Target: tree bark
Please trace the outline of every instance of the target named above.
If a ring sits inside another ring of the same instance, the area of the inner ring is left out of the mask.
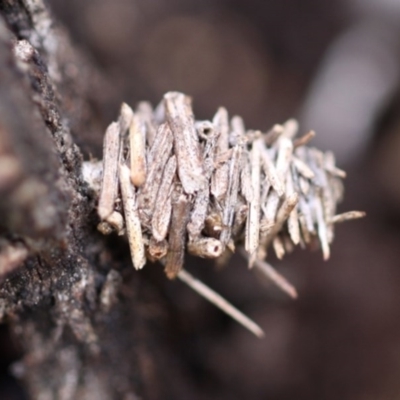
[[[115,97],[112,87],[88,60],[72,46],[66,33],[56,25],[42,0],[0,0],[0,320],[9,324],[24,350],[24,357],[12,369],[24,382],[32,399],[119,399],[182,397],[181,372],[167,367],[171,358],[165,340],[166,319],[158,292],[141,277],[126,272],[130,264],[127,244],[117,244],[96,232],[97,219],[93,195],[81,177],[82,150],[97,153],[101,146],[103,120],[111,120],[107,107]]]

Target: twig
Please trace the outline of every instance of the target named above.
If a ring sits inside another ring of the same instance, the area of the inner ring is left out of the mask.
[[[130,166],[131,172],[131,180],[133,184],[137,187],[142,186],[146,180],[146,161],[145,134],[144,125],[138,116],[139,115],[134,115],[131,122],[129,130],[130,138],[130,158],[131,162]]]
[[[104,220],[114,211],[114,205],[118,192],[118,169],[120,142],[120,127],[118,123],[113,122],[107,129],[104,139],[103,150],[103,179],[99,198],[98,213],[101,219]]]
[[[296,288],[289,282],[280,274],[268,263],[264,261],[260,260],[256,260],[254,265],[256,269],[264,274],[264,275],[284,292],[288,294],[291,298],[296,299],[298,298],[298,294]]]
[[[260,217],[260,164],[261,152],[260,154],[261,139],[259,139],[253,144],[250,156],[251,160],[251,179],[253,195],[250,204],[246,227],[245,248],[249,253],[249,267],[251,268],[256,258],[256,251],[259,245]]]
[[[177,188],[175,193],[173,194],[172,213],[171,224],[168,243],[169,247],[166,259],[165,270],[167,277],[171,279],[175,278],[183,266],[185,249],[186,233],[186,226],[189,218],[190,204],[188,197]]]
[[[178,278],[189,286],[199,294],[206,299],[219,308],[255,335],[259,338],[264,337],[264,333],[262,329],[253,321],[237,309],[221,296],[210,288],[187,272],[187,271],[183,269],[177,274]]]
[[[174,135],[174,148],[177,159],[179,176],[186,194],[193,194],[201,188],[204,180],[199,147],[194,122],[193,113],[191,107],[191,100],[186,96],[177,92],[169,92],[164,97],[164,104],[166,112],[166,117],[169,125]]]
[[[137,210],[134,188],[132,187],[130,179],[130,170],[126,165],[122,164],[119,167],[119,178],[121,182],[121,190],[124,203],[124,207],[125,219],[127,227],[127,234],[132,256],[132,261],[136,270],[142,269],[146,262],[143,239],[140,222]]]
[[[366,213],[362,211],[350,211],[340,214],[336,215],[329,221],[333,224],[340,223],[351,220],[356,219],[362,218],[366,216]]]

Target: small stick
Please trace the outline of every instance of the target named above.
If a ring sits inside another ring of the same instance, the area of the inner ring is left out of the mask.
[[[227,194],[229,183],[229,163],[225,162],[221,165],[217,166],[211,182],[211,192],[217,201],[223,201],[223,200]],[[233,152],[226,153],[229,157],[228,162],[232,157]]]
[[[221,255],[221,256],[214,260],[215,269],[220,270],[224,268],[228,265],[228,263],[232,256],[232,253],[227,247],[224,252]]]
[[[253,197],[253,189],[252,185],[251,172],[250,161],[247,153],[245,151],[242,155],[241,163],[240,184],[240,189],[241,193],[247,202],[249,203],[252,201]]]
[[[270,146],[283,134],[284,130],[283,126],[278,124],[277,124],[273,126],[270,131],[265,134],[264,137],[265,144],[268,146]]]
[[[278,193],[276,191],[272,191],[268,194],[266,204],[262,207],[265,217],[264,219],[263,217],[263,231],[267,232],[268,231],[274,226],[278,208],[280,202]]]
[[[196,131],[194,121],[190,98],[178,92],[170,92],[164,95],[164,104],[166,112],[166,117],[174,136],[174,150],[177,158],[178,170],[178,174],[184,190],[188,194],[193,194],[199,190],[203,184],[204,179],[203,174],[203,169],[200,154],[200,148]]]
[[[185,283],[202,296],[235,320],[255,335],[260,338],[264,337],[264,333],[262,329],[254,322],[232,305],[220,295],[207,286],[199,280],[194,277],[185,270],[183,268],[177,275],[179,279]]]
[[[285,234],[284,234],[281,239],[283,243],[284,247],[286,253],[292,253],[295,247],[293,246],[295,246],[293,242],[289,236]]]
[[[261,206],[264,216],[261,220],[260,227],[261,236],[260,237],[260,244],[258,250],[258,259],[264,259],[267,255],[267,247],[269,244],[271,237],[271,232],[275,225],[275,221],[280,199],[278,194],[275,190],[271,190],[267,196],[266,203]],[[269,190],[266,188],[266,192]]]
[[[118,123],[114,122],[109,125],[106,131],[103,144],[103,176],[100,194],[99,197],[98,214],[101,220],[105,220],[114,210],[114,205],[118,192],[118,167],[120,150],[120,127]]]
[[[286,173],[289,167],[292,155],[293,147],[292,141],[287,138],[283,136],[279,138],[278,150],[278,154],[276,164],[276,170],[279,177],[283,184],[284,184]]]
[[[166,240],[165,240],[159,242],[153,237],[151,237],[149,242],[148,251],[149,257],[151,261],[154,261],[159,260],[163,258],[167,255],[168,249],[168,244]]]
[[[298,217],[297,207],[297,202],[290,213],[287,221],[289,234],[291,239],[295,245],[299,244],[300,240],[300,231]],[[294,192],[292,175],[290,169],[287,175],[286,188],[286,195],[288,199]],[[297,200],[298,198],[300,196],[297,196]]]
[[[114,230],[110,224],[105,221],[101,221],[97,226],[97,230],[104,235],[109,235],[114,232]]]
[[[329,180],[329,184],[331,185],[331,190],[336,203],[338,203],[342,201],[343,200],[344,190],[344,186],[342,180],[340,179],[335,178],[331,177]]]
[[[117,211],[113,211],[107,218],[106,220],[109,225],[119,234],[117,235],[122,235],[124,232],[123,227],[124,229],[124,221],[123,217],[121,213]]]
[[[132,110],[130,106],[125,103],[122,103],[120,110],[120,114],[118,122],[120,127],[120,134],[123,138],[126,132],[129,128],[131,124],[133,116],[134,115]]]
[[[211,208],[208,212],[208,214],[204,222],[204,228],[203,230],[206,235],[211,237],[218,238],[219,238],[223,228],[222,216],[218,210]]]
[[[328,151],[324,153],[324,162],[323,162],[325,170],[335,176],[343,179],[346,178],[346,172],[336,167],[335,162],[335,157],[333,153],[334,152]]]
[[[209,182],[211,178],[214,168],[214,154],[219,132],[215,132],[212,124],[211,123],[210,131],[205,139],[206,141],[203,154],[204,160],[203,164],[204,172],[204,184],[199,190],[195,199],[187,229],[189,236],[189,240],[192,241],[199,237],[203,228],[204,228],[208,207],[210,200],[210,186]]]
[[[299,216],[299,220],[302,237],[305,243],[307,244],[311,243],[311,236],[312,232],[308,229],[306,218],[303,214],[300,214]]]
[[[298,296],[296,288],[282,275],[271,265],[264,261],[260,260],[256,260],[254,266],[260,271],[284,292],[288,294],[292,299],[297,299]]]
[[[310,168],[311,168],[315,175],[313,182],[315,186],[321,187],[322,188],[328,186],[328,178],[323,167],[323,153],[315,148],[311,148],[307,150],[308,156],[307,160]]]
[[[347,175],[346,172],[336,167],[332,168],[325,168],[326,171],[332,175],[336,177],[338,177],[342,179],[346,178]]]
[[[166,115],[164,100],[163,98],[155,108],[154,113],[154,119],[157,125],[158,124],[159,125],[166,122]]]
[[[324,219],[326,223],[328,243],[332,243],[334,236],[334,231],[333,224],[328,222],[334,217],[336,210],[336,206],[331,189],[328,183],[320,192],[322,202]],[[329,180],[329,178],[326,179]]]
[[[245,130],[245,126],[242,117],[238,116],[233,116],[231,120],[231,130],[229,136],[229,143],[232,147],[237,145],[241,143],[242,139],[245,135],[246,131]]]
[[[227,164],[227,162],[231,159],[233,151],[233,148],[221,153],[218,153],[215,155],[214,166],[215,169],[219,169],[222,165]],[[228,179],[228,176],[226,176],[226,183]],[[217,197],[217,195],[213,193],[214,197]]]
[[[145,133],[143,123],[139,117],[135,114],[132,119],[131,124],[129,129],[130,133],[130,149],[131,171],[131,181],[137,188],[143,185],[146,179],[146,152]]]
[[[153,109],[150,103],[146,101],[142,101],[137,104],[136,110],[136,116],[137,114],[144,125],[146,130],[146,140],[150,148],[151,148],[154,142],[155,138],[157,134],[157,126],[154,120],[153,113]]]
[[[172,214],[168,240],[169,250],[166,258],[165,271],[168,278],[171,279],[175,278],[183,266],[185,249],[186,233],[186,226],[189,218],[190,208],[190,202],[186,195],[182,193],[179,193],[177,189],[173,195]]]
[[[266,178],[262,179],[261,186],[261,194],[260,198],[261,208],[265,214],[265,207],[267,200],[269,192],[270,194],[271,185],[269,179],[265,177]]]
[[[297,134],[298,128],[298,122],[294,119],[288,119],[283,125],[283,135],[285,138],[292,139]]]
[[[195,199],[193,208],[187,228],[190,240],[194,240],[195,238],[199,237],[205,225],[205,220],[207,215],[207,211],[210,199],[209,192],[209,184],[205,184],[199,191]]]
[[[310,188],[310,182],[305,178],[301,176],[298,177],[299,188],[301,192],[302,193],[307,196],[308,196]]]
[[[210,135],[212,136],[216,136],[214,124],[211,121],[205,120],[201,121],[195,121],[195,127],[197,134],[200,139],[204,141],[208,141]]]
[[[307,164],[299,158],[295,156],[292,158],[293,162],[293,163],[298,172],[304,177],[311,180],[315,177],[315,174]]]
[[[259,130],[247,130],[245,136],[247,143],[253,143],[254,141],[263,137],[263,133]]]
[[[314,210],[317,222],[317,227],[318,235],[321,245],[324,260],[328,260],[330,256],[330,251],[328,239],[327,234],[327,229],[325,221],[323,214],[323,209],[321,199],[316,195],[313,199]]]
[[[140,207],[148,216],[150,219],[153,212],[160,184],[162,179],[165,166],[170,156],[173,144],[173,136],[168,124],[162,124],[159,128],[150,152],[150,157],[151,161],[148,168],[147,178],[145,183],[141,188],[138,196]]]
[[[162,241],[167,235],[172,211],[171,198],[172,193],[171,190],[172,183],[176,172],[176,157],[172,156],[169,160],[165,168],[162,181],[159,189],[152,219],[152,234],[157,241]]]
[[[299,196],[296,192],[294,192],[287,197],[286,197],[283,203],[277,212],[275,224],[271,227],[266,236],[263,242],[263,246],[268,246],[269,242],[275,237],[282,228],[284,224],[297,204]]]
[[[294,148],[300,147],[305,145],[315,137],[315,131],[312,130],[308,132],[301,137],[297,139],[294,140],[293,144]]]
[[[299,209],[300,213],[304,218],[304,223],[306,228],[309,233],[315,234],[315,231],[313,217],[309,202],[304,198],[305,197],[300,196],[299,201]]]
[[[252,268],[255,258],[257,249],[259,245],[260,223],[260,162],[261,154],[260,149],[261,145],[260,138],[253,143],[250,158],[251,156],[251,179],[253,195],[252,201],[250,202],[248,216],[246,223],[245,250],[249,252],[249,268]]]
[[[366,216],[366,213],[361,211],[351,211],[343,213],[333,216],[329,222],[333,224],[340,223],[351,220],[356,219],[362,218]]]
[[[130,180],[130,169],[125,165],[120,163],[119,170],[119,176],[123,202],[126,227],[131,253],[134,268],[137,270],[142,269],[146,262],[144,246],[141,227],[136,204],[135,192]]]
[[[222,152],[228,150],[229,146],[229,119],[227,110],[223,107],[220,107],[215,114],[212,121],[214,125],[219,132],[218,144],[217,145],[218,149]]]
[[[284,277],[274,268],[268,263],[259,259],[256,259],[254,265],[254,269],[259,271],[277,286],[284,292],[294,299],[297,299],[298,295],[296,288]],[[248,255],[242,246],[239,249],[240,254],[246,259],[248,259]]]
[[[268,180],[272,187],[273,187],[280,197],[284,194],[284,187],[282,182],[279,177],[275,167],[270,157],[270,154],[264,146],[261,146],[262,159],[261,159],[264,172]]]
[[[237,201],[239,185],[240,163],[243,147],[242,145],[236,145],[233,151],[232,158],[229,165],[229,180],[228,189],[223,210],[223,222],[225,229],[222,231],[220,239],[223,244],[226,245],[231,237],[231,228],[233,223],[235,206]]]
[[[226,248],[230,250],[232,252],[230,253],[235,253],[235,251],[236,247],[234,242],[232,238],[230,238],[226,246]]]
[[[286,280],[286,278],[279,273],[268,263],[264,261],[260,260],[256,260],[254,265],[257,270],[261,272],[271,281],[277,286],[284,292],[288,294],[291,298],[296,299],[298,298],[298,294],[296,289],[290,282]]]
[[[245,204],[239,202],[236,206],[235,209],[235,215],[233,224],[232,229],[232,236],[235,237],[240,233],[240,231],[243,227],[243,225],[246,220],[248,212],[249,206]]]
[[[196,238],[196,239],[188,243],[188,252],[196,256],[204,258],[215,258],[220,257],[224,250],[224,247],[220,241],[214,238]]]
[[[213,122],[216,128],[219,132],[219,136],[217,144],[216,159],[218,160],[221,156],[229,151],[229,122],[227,110],[221,106],[218,110],[213,119]],[[218,166],[212,177],[211,184],[211,192],[216,199],[221,200],[225,195],[227,191],[228,187],[228,182],[229,166],[226,162],[222,165]],[[229,155],[228,160],[231,155]]]
[[[277,258],[280,260],[284,257],[285,253],[285,250],[282,239],[278,236],[276,236],[273,240],[273,248],[275,252]]]

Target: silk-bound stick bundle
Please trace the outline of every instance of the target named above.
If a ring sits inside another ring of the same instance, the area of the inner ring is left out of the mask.
[[[215,292],[183,269],[185,252],[199,257],[216,259],[220,263],[229,260],[229,255],[238,250],[247,260],[250,269],[257,269],[293,298],[297,297],[296,289],[265,260],[271,247],[279,259],[299,245],[303,248],[320,245],[324,259],[328,259],[336,223],[365,216],[363,212],[354,211],[336,215],[337,204],[342,200],[344,171],[336,167],[334,155],[308,146],[315,133],[311,131],[296,139],[298,125],[295,119],[274,127],[267,132],[247,130],[241,117],[234,116],[230,119],[226,108],[219,108],[211,121],[197,121],[194,116],[190,98],[182,93],[168,92],[155,110],[148,102],[141,102],[134,111],[126,104],[122,105],[119,119],[107,128],[104,139],[102,162],[84,162],[83,175],[92,188],[99,192],[98,214],[101,221],[98,227],[103,234],[115,232],[128,238],[133,266],[138,270],[144,267],[147,261],[160,261],[164,266],[167,277],[171,279],[178,278],[224,311],[259,337],[264,336],[261,328]]]

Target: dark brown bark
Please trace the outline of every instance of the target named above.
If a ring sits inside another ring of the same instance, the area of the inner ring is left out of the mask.
[[[0,320],[8,324],[23,348],[24,356],[14,367],[14,371],[24,382],[32,399],[134,399],[138,395],[151,399],[176,394],[178,372],[168,372],[168,379],[161,371],[166,369],[167,350],[163,346],[162,333],[165,329],[162,307],[155,290],[144,283],[143,278],[128,273],[123,281],[122,275],[131,266],[126,245],[120,243],[124,251],[120,252],[94,229],[98,221],[94,211],[95,203],[92,194],[82,180],[80,170],[82,158],[81,148],[96,152],[100,147],[102,118],[108,118],[106,107],[113,97],[112,87],[83,56],[73,49],[66,34],[55,24],[42,1],[5,0],[0,2]]]

